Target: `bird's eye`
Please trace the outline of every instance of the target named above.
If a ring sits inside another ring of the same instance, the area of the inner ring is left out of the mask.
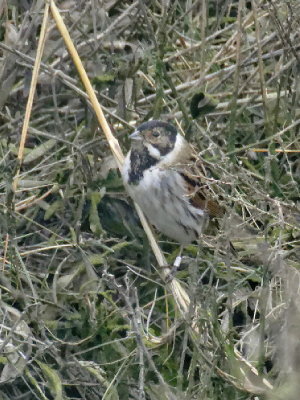
[[[160,135],[161,134],[157,131],[153,131],[152,134],[152,136],[158,138]]]

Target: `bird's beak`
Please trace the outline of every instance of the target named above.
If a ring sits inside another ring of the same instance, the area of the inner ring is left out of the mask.
[[[131,140],[135,140],[139,141],[143,139],[142,138],[141,134],[139,130],[134,131],[131,135],[130,133],[129,137]]]

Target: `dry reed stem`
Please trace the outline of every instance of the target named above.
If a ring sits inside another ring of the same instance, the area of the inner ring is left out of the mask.
[[[44,11],[42,24],[40,33],[35,61],[32,74],[32,78],[28,97],[25,114],[22,130],[18,153],[17,159],[19,163],[18,168],[13,180],[13,191],[16,192],[18,184],[20,169],[22,162],[24,153],[24,149],[27,135],[32,108],[34,96],[36,88],[39,71],[43,52],[45,44],[46,32],[47,25],[49,12],[49,4],[50,3],[46,2]]]

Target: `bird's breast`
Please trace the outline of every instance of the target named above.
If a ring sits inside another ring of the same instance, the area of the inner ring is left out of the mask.
[[[143,175],[138,184],[128,184],[129,178],[124,175],[124,179],[127,183],[129,192],[133,199],[138,203],[150,222],[154,225],[163,233],[173,239],[184,244],[189,243],[197,239],[201,233],[206,222],[207,216],[205,211],[197,209],[190,204],[188,195],[183,178],[176,170],[160,168],[157,165],[144,171]]]

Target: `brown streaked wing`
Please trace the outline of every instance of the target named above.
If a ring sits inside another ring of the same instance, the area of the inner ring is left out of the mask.
[[[180,168],[179,171],[181,175],[184,179],[189,199],[191,204],[195,207],[201,209],[206,210],[210,217],[222,217],[225,212],[224,208],[218,204],[218,202],[210,198],[209,193],[209,186],[205,182],[205,170],[203,165],[198,158],[195,164],[195,160],[191,160],[191,164],[185,166]]]

